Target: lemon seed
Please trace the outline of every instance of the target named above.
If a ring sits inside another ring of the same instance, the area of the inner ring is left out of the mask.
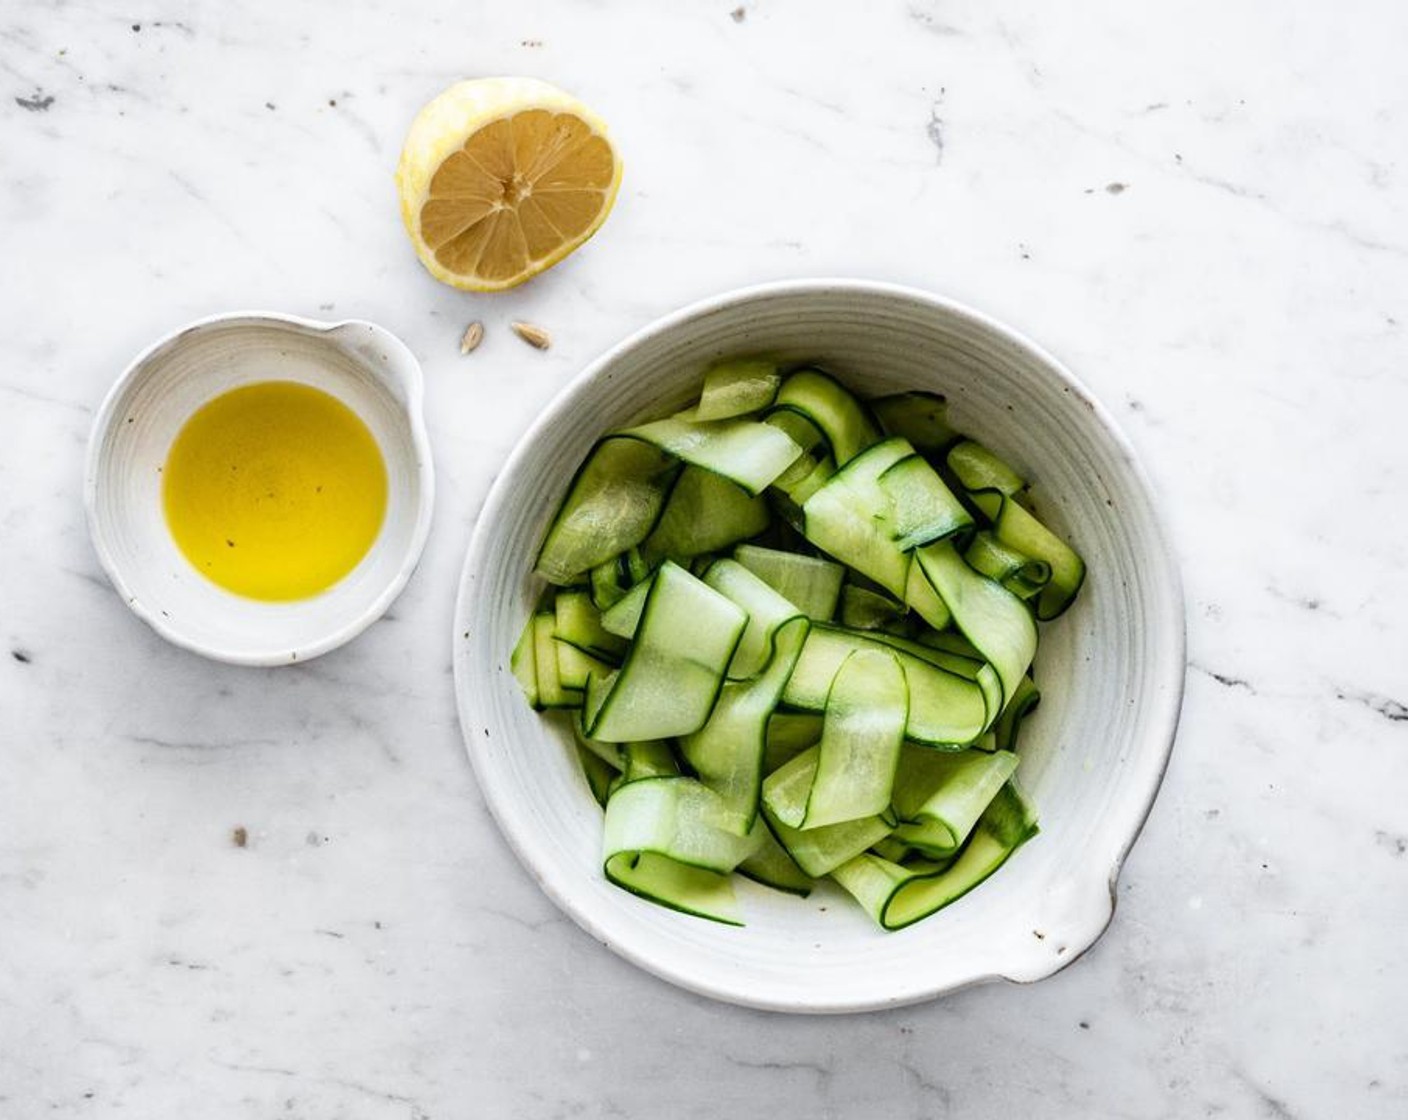
[[[476,349],[482,341],[485,333],[482,322],[474,321],[467,326],[460,343],[460,354],[465,355]]]
[[[545,329],[533,324],[519,321],[511,322],[511,329],[522,339],[529,344],[539,350],[547,350],[551,344],[551,336]]]

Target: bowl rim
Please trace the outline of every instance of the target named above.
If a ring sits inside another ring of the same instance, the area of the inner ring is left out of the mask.
[[[85,456],[83,499],[88,536],[105,574],[127,607],[161,637],[178,647],[219,662],[243,667],[273,667],[310,660],[350,642],[383,615],[403,590],[420,562],[429,533],[434,507],[434,465],[424,415],[424,376],[421,364],[403,340],[382,325],[363,319],[320,320],[276,311],[251,309],[222,312],[200,317],[166,332],[138,352],[109,387],[91,425]],[[243,652],[196,640],[171,626],[166,619],[135,594],[110,548],[97,516],[97,499],[103,476],[101,454],[125,391],[144,376],[149,363],[157,354],[215,328],[235,326],[293,328],[328,337],[343,328],[369,328],[382,341],[400,349],[398,358],[406,377],[407,400],[406,413],[417,461],[416,472],[420,494],[411,535],[396,574],[365,609],[334,627],[315,641]]]
[[[1145,827],[1169,766],[1180,720],[1186,681],[1187,619],[1181,572],[1154,485],[1117,420],[1063,362],[1024,334],[961,301],[909,285],[863,278],[818,277],[771,280],[704,297],[646,323],[591,360],[548,402],[521,436],[497,473],[475,519],[457,591],[452,630],[453,679],[462,741],[489,811],[521,866],[553,903],[593,939],[650,974],[695,994],[757,1010],[810,1014],[855,1013],[906,1006],[989,982],[1034,983],[1060,972],[1083,957],[1110,927],[1118,900],[1118,879],[1127,857]],[[622,356],[689,321],[762,298],[838,293],[895,298],[929,306],[967,320],[1005,343],[1030,353],[1089,409],[1118,452],[1147,505],[1149,526],[1162,565],[1170,617],[1162,642],[1171,671],[1150,712],[1149,759],[1136,776],[1143,781],[1128,793],[1139,800],[1133,823],[1110,855],[1106,910],[1090,925],[1086,941],[1072,944],[1043,971],[1016,978],[998,972],[981,972],[949,984],[922,984],[898,995],[824,1000],[780,1000],[716,986],[679,967],[632,950],[576,905],[534,864],[519,826],[488,793],[494,781],[475,751],[471,715],[465,675],[472,671],[468,646],[459,639],[477,572],[486,565],[489,531],[510,499],[508,486],[531,447],[561,419]]]

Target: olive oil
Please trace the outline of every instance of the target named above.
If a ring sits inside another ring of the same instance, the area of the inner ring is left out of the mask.
[[[267,381],[241,386],[214,399],[193,413],[177,434],[163,467],[162,495],[165,518],[178,548],[196,569],[219,586],[240,595],[268,602],[309,598],[328,589],[355,568],[376,539],[386,512],[388,486],[385,462],[369,428],[351,409],[324,391],[292,381]]]

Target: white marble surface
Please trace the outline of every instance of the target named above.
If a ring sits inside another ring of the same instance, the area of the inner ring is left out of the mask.
[[[793,2],[418,4],[197,3],[110,5],[0,3],[0,892],[0,1115],[366,1118],[818,1116],[1400,1117],[1408,1114],[1408,670],[1405,301],[1408,284],[1408,8],[1381,2],[1000,3],[893,0],[864,7]],[[1118,413],[1161,488],[1187,577],[1192,665],[1183,728],[1162,794],[1124,875],[1114,925],[1084,960],[1039,986],[988,986],[900,1012],[799,1020],[717,1005],[676,991],[600,949],[539,894],[499,839],[476,790],[454,719],[448,626],[455,580],[476,509],[515,436],[576,369],[631,329],[691,299],[759,279],[829,273],[893,279],[957,296],[1007,319],[1056,351]],[[82,454],[94,409],[122,364],[151,338],[196,315],[246,306],[378,320],[404,337],[425,363],[441,489],[425,562],[391,615],[348,648],[298,668],[235,671],[167,647],[126,610],[100,575],[79,502]],[[472,298],[439,286],[418,267],[400,231],[390,172],[417,106],[455,78],[495,72],[539,74],[576,92],[610,120],[628,165],[618,209],[596,241],[548,275],[509,295]],[[534,353],[505,329],[517,317],[550,327],[555,347]],[[490,328],[482,349],[461,360],[458,334],[476,317]]]

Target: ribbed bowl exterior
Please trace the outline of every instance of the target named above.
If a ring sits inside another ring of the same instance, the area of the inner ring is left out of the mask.
[[[545,891],[592,936],[635,963],[685,988],[743,1005],[798,1012],[850,1011],[905,1004],[988,979],[1037,980],[1070,963],[1100,936],[1113,914],[1115,878],[1157,792],[1174,738],[1184,678],[1184,616],[1178,573],[1145,477],[1109,415],[1059,363],[1016,333],[967,308],[922,292],[862,281],[796,281],[742,290],[687,308],[640,331],[591,365],[552,403],[512,454],[482,509],[463,571],[455,624],[455,680],[465,741],[486,800],[514,850]],[[600,435],[631,420],[668,414],[696,394],[703,369],[723,357],[761,353],[818,363],[865,397],[919,388],[947,395],[953,422],[1028,474],[1040,516],[1084,554],[1090,575],[1068,614],[1043,627],[1035,674],[1044,700],[1023,731],[1019,782],[1037,807],[1042,832],[989,881],[941,913],[901,932],[883,933],[835,887],[825,886],[805,901],[740,882],[747,927],[728,928],[652,906],[606,883],[600,869],[601,816],[561,730],[529,709],[508,670],[508,655],[541,586],[531,575],[536,549],[576,469]]]
[[[382,615],[401,590],[417,564],[428,533],[433,505],[433,466],[423,419],[423,381],[419,364],[405,345],[378,325],[360,321],[321,323],[268,312],[237,312],[200,320],[162,339],[136,358],[114,385],[97,416],[88,449],[84,503],[93,544],[109,578],[128,606],[164,638],[207,657],[243,665],[281,665],[309,659],[345,643]],[[208,401],[236,387],[265,380],[291,380],[323,390],[347,405],[366,423],[381,452],[388,474],[388,506],[380,531],[365,557],[347,576],[319,595],[290,602],[264,602],[232,594],[203,577],[180,553],[165,523],[161,499],[161,471],[174,439],[189,416]]]

